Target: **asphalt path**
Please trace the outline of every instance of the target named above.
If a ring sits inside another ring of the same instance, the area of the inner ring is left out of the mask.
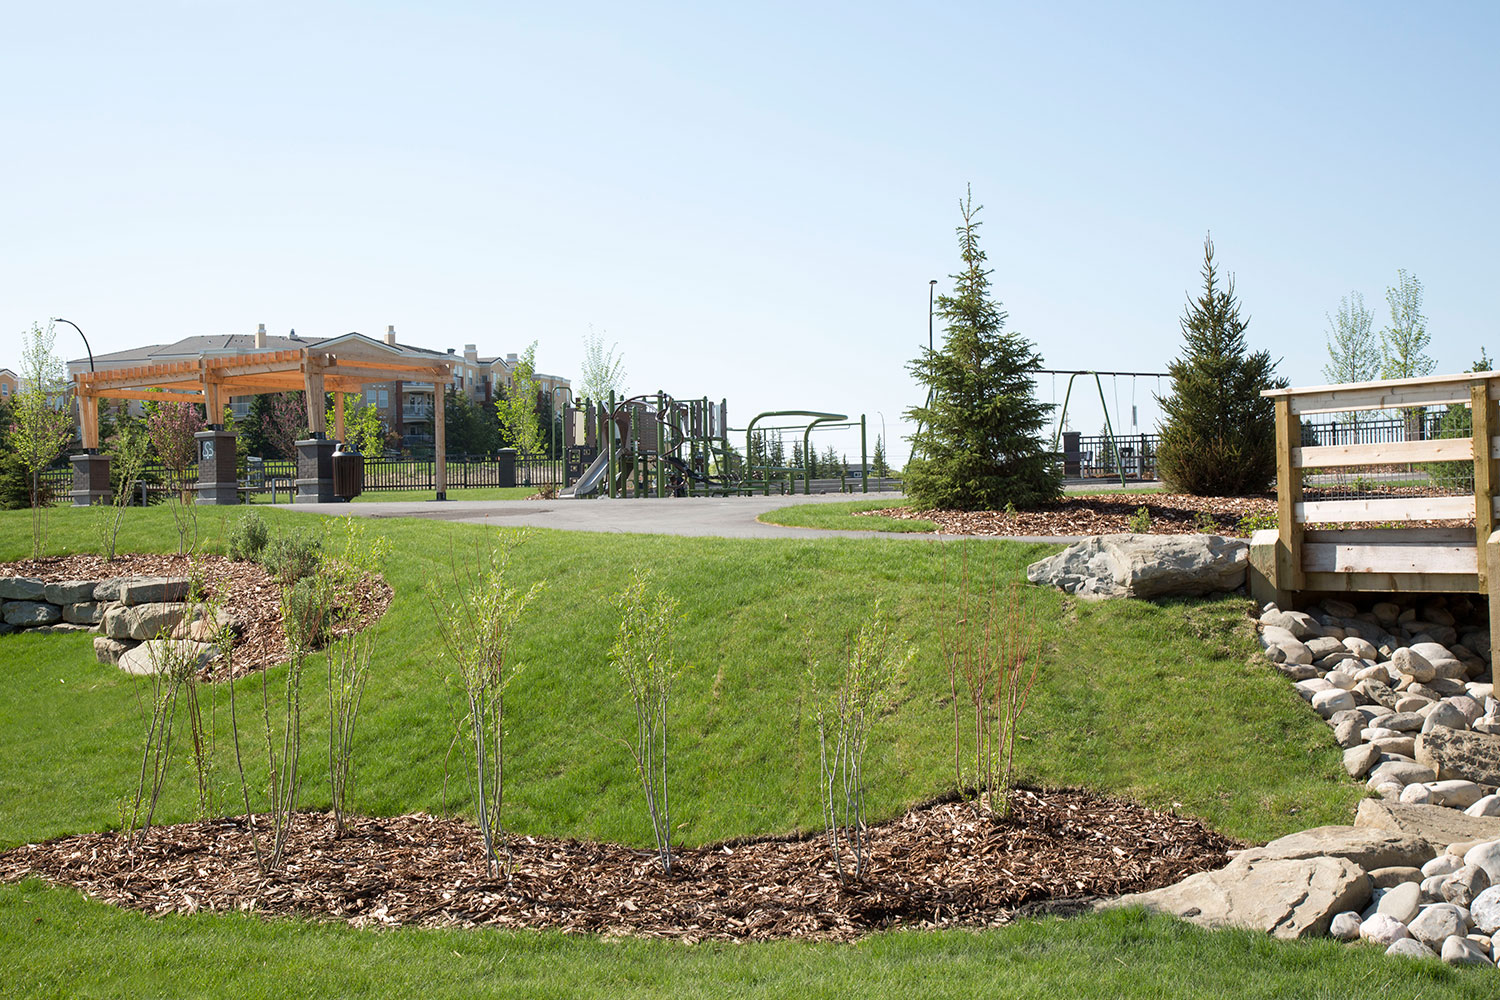
[[[863,539],[947,541],[968,537],[994,539],[998,536],[967,536],[951,534],[830,530],[782,526],[758,521],[758,515],[780,508],[806,504],[842,503],[862,499],[903,499],[900,493],[832,494],[804,496],[775,496],[559,500],[465,500],[275,505],[283,509],[328,515],[378,518],[415,518],[501,526],[525,526],[587,532],[660,534],[705,537],[750,538],[788,538],[831,537]],[[1065,543],[1075,539],[1046,536],[1005,537],[1011,541]]]

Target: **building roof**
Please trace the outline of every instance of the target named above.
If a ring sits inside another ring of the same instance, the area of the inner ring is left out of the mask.
[[[95,365],[102,362],[113,365],[127,363],[146,364],[181,358],[195,358],[201,355],[234,354],[262,351],[290,350],[318,344],[328,338],[302,337],[293,338],[267,334],[264,347],[257,347],[254,334],[219,334],[191,336],[170,344],[156,344],[113,353],[94,356]],[[68,361],[68,365],[86,365],[90,359],[86,357]]]

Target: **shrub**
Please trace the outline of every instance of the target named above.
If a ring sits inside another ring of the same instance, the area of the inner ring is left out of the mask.
[[[1129,528],[1131,532],[1139,534],[1150,533],[1152,526],[1152,520],[1149,508],[1143,505],[1136,510],[1129,520]]]
[[[322,556],[320,539],[300,531],[270,538],[261,552],[260,562],[267,572],[283,585],[289,585],[312,575],[318,570]]]
[[[236,561],[249,561],[257,559],[265,548],[268,541],[268,531],[262,517],[256,512],[252,510],[243,512],[232,529],[229,538],[229,557]]]

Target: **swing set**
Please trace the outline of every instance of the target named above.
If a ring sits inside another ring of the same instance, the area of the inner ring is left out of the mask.
[[[1052,398],[1056,400],[1056,376],[1061,375],[1069,376],[1052,441],[1051,449],[1054,454],[1058,453],[1074,381],[1080,376],[1093,376],[1104,415],[1106,448],[1113,453],[1114,467],[1118,471],[1122,488],[1126,485],[1125,466],[1121,456],[1114,427],[1119,418],[1118,378],[1131,377],[1131,419],[1132,433],[1138,428],[1138,411],[1136,401],[1136,379],[1141,378],[1156,378],[1159,390],[1161,377],[1170,377],[1170,373],[1131,372],[1114,371],[1037,369],[1038,374],[1052,375]],[[1113,377],[1115,421],[1111,421],[1110,410],[1102,385],[1101,376]]]

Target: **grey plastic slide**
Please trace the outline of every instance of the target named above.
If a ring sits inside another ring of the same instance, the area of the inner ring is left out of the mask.
[[[565,488],[558,494],[559,498],[586,498],[597,492],[607,472],[609,457],[606,451],[601,452],[575,483]]]

